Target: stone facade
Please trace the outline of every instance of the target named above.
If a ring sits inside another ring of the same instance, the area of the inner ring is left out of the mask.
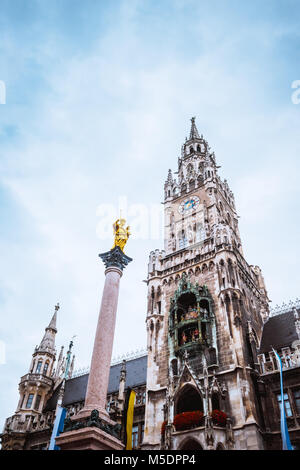
[[[204,448],[262,449],[261,426],[261,407],[256,395],[258,377],[255,371],[255,364],[264,321],[268,318],[268,297],[260,267],[247,264],[243,254],[234,199],[227,182],[220,179],[215,156],[211,151],[206,140],[198,132],[193,117],[190,135],[182,147],[181,156],[178,160],[177,181],[170,170],[165,185],[165,245],[163,251],[156,250],[150,253],[148,269],[148,310],[147,314],[148,350],[147,395],[143,449],[156,449],[163,448],[178,449],[185,448],[189,439],[196,441]],[[177,413],[191,410],[191,406],[197,406],[204,414],[205,423],[202,431],[186,431],[178,433],[172,424]],[[217,402],[228,417],[227,426],[222,429],[215,429],[210,415]],[[165,434],[161,435],[162,422],[166,422]]]

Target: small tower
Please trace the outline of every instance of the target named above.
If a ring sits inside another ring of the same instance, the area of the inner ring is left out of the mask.
[[[28,372],[20,378],[19,389],[20,397],[15,414],[7,419],[2,436],[2,448],[8,450],[14,449],[25,450],[27,445],[26,435],[42,423],[42,416],[44,407],[53,389],[56,379],[56,375],[54,372],[54,364],[56,356],[55,344],[57,313],[59,309],[59,304],[57,304],[49,325],[45,328],[45,332],[40,344],[35,349],[33,353],[31,363]]]
[[[56,355],[55,342],[55,336],[57,332],[56,325],[57,313],[59,309],[59,304],[57,304],[53,315],[49,324],[45,329],[45,333],[39,346],[35,348],[28,373],[22,377],[19,386],[20,398],[16,412],[19,421],[27,423],[28,429],[35,416],[41,413],[48,398],[48,395],[53,385],[52,373]]]

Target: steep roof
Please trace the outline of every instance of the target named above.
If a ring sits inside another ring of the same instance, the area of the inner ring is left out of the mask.
[[[294,341],[299,339],[296,331],[295,324],[294,312],[290,311],[285,313],[274,316],[269,318],[263,327],[263,331],[261,343],[259,352],[262,353],[268,352],[272,350],[272,346],[277,350],[291,345]]]
[[[79,402],[84,401],[85,397],[89,374],[85,374],[68,380],[66,381],[65,390],[63,401],[63,406],[67,406]],[[146,384],[147,362],[147,356],[143,356],[138,358],[126,361],[126,387],[135,387],[141,385]],[[108,394],[119,391],[119,380],[122,363],[111,366],[108,390]],[[43,411],[48,411],[53,410],[56,406],[60,387],[58,387],[52,396],[48,401]]]

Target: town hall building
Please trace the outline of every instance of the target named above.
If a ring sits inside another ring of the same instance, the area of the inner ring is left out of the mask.
[[[183,144],[175,173],[169,171],[164,187],[165,237],[163,250],[156,249],[150,253],[148,267],[148,297],[146,317],[147,339],[146,352],[111,365],[109,385],[107,395],[107,409],[111,418],[122,426],[126,391],[129,386],[136,391],[132,441],[134,448],[145,450],[261,450],[281,448],[280,423],[280,407],[285,406],[292,446],[300,447],[300,301],[270,311],[267,291],[261,269],[256,265],[250,265],[244,257],[234,196],[227,182],[219,177],[217,161],[206,140],[200,134],[192,117],[189,137]],[[89,373],[74,373],[74,362],[71,358],[71,344],[65,357],[62,349],[56,358],[55,340],[57,329],[58,305],[40,343],[35,349],[29,368],[19,383],[20,398],[14,415],[7,418],[1,438],[3,449],[48,449],[58,401],[67,409],[67,418],[77,413],[83,406]],[[272,346],[282,358],[285,384],[284,403],[281,403],[279,373]]]

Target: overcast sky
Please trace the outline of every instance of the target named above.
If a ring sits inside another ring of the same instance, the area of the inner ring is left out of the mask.
[[[113,236],[104,240],[101,234],[103,204],[110,204],[117,209],[120,196],[126,198],[131,212],[128,223],[135,226],[134,214],[141,208],[158,207],[163,199],[163,186],[169,168],[176,169],[181,146],[189,132],[191,116],[196,116],[198,128],[215,152],[221,178],[226,178],[235,195],[245,256],[248,262],[262,268],[270,298],[273,305],[299,297],[299,138],[300,106],[292,102],[292,83],[300,78],[300,29],[299,2],[295,0],[256,0],[249,2],[237,0],[130,0],[124,1],[78,0],[1,0],[0,35],[0,79],[6,84],[6,104],[0,104],[0,155],[1,249],[0,294],[1,320],[0,340],[5,344],[6,362],[0,365],[0,427],[17,406],[19,378],[27,372],[35,345],[39,343],[57,302],[61,304],[58,319],[57,347],[66,346],[73,334],[77,368],[89,365],[104,279],[104,269],[98,254],[111,248]],[[126,253],[135,260],[125,269],[121,284],[114,348],[114,356],[145,346],[146,284],[148,254],[152,249],[164,247],[162,241],[146,228],[141,236],[132,236],[126,247]]]

